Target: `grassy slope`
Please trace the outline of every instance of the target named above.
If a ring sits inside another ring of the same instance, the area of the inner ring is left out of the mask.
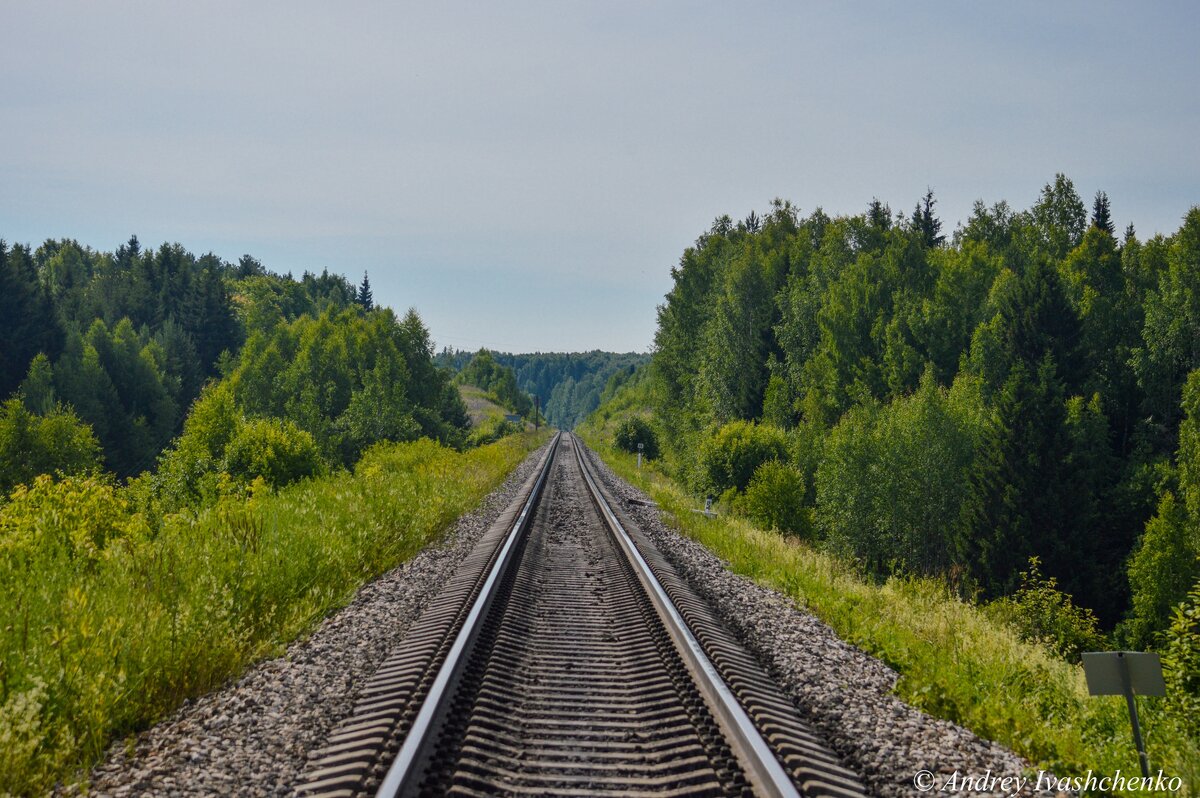
[[[489,419],[502,418],[508,413],[506,409],[492,401],[482,389],[470,385],[458,384],[458,389],[460,394],[467,406],[468,412],[472,427],[478,427]]]
[[[440,534],[455,518],[477,505],[545,436],[517,435],[461,454],[428,441],[376,447],[365,455],[352,474],[344,472],[239,501],[227,501],[192,518],[170,517],[157,537],[111,539],[96,557],[84,557],[62,542],[62,500],[19,514],[16,500],[0,512],[0,541],[24,539],[23,548],[0,546],[0,790],[0,794],[42,794],[56,779],[71,779],[97,759],[111,740],[154,722],[187,697],[204,693],[244,670],[253,661],[281,653],[287,643],[312,629],[319,619],[347,602],[362,583],[408,558]],[[108,509],[120,508],[120,497],[110,491]]]
[[[1005,744],[1034,763],[1061,776],[1085,776],[1089,768],[1100,774],[1139,774],[1123,698],[1089,698],[1081,667],[1056,659],[1040,647],[1021,641],[1012,630],[994,621],[981,608],[959,601],[935,580],[891,580],[882,585],[866,583],[841,562],[797,540],[755,528],[743,520],[723,517],[710,520],[689,510],[703,504],[651,466],[638,472],[634,457],[611,449],[606,429],[597,427],[595,417],[580,433],[619,474],[648,493],[659,504],[671,525],[715,552],[733,570],[794,599],[833,627],[840,636],[887,663],[899,672],[898,695],[931,714],[964,725],[984,737]],[[1192,795],[1200,788],[1200,753],[1155,713],[1156,698],[1141,701],[1143,728],[1152,765],[1190,781]]]
[[[473,429],[479,428],[490,422],[494,423],[503,420],[511,411],[493,401],[486,392],[476,386],[459,384],[458,389],[468,409],[468,415]],[[527,430],[533,429],[533,425],[526,421],[525,426]]]

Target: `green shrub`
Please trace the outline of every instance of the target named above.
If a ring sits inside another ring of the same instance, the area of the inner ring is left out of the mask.
[[[258,418],[243,422],[228,445],[225,456],[225,471],[238,480],[249,483],[260,477],[271,487],[281,487],[301,479],[318,475],[323,471],[321,456],[316,443],[311,434],[287,420]]]
[[[640,443],[643,447],[643,454],[646,459],[657,459],[660,453],[657,435],[651,426],[643,417],[634,415],[627,418],[621,422],[614,432],[614,442],[617,448],[628,453],[636,454]]]
[[[993,606],[1001,618],[1013,626],[1023,639],[1044,645],[1060,657],[1072,662],[1079,660],[1081,652],[1103,650],[1107,644],[1105,636],[1097,630],[1097,618],[1090,609],[1075,606],[1069,595],[1058,590],[1056,578],[1045,578],[1041,573],[1039,558],[1031,557],[1028,569],[1021,573],[1021,586],[1014,595],[994,602]]]
[[[955,552],[962,530],[959,520],[972,497],[970,488],[982,427],[977,418],[983,411],[976,384],[969,378],[959,378],[950,390],[943,389],[927,371],[917,392],[882,405],[873,402],[859,405],[846,412],[821,444],[815,478],[814,524],[833,550],[854,561],[868,574],[881,580],[895,573],[931,575],[947,573],[966,564]]]
[[[523,431],[523,423],[510,422],[500,416],[491,416],[486,419],[478,426],[473,429],[468,437],[468,447],[474,447],[483,446],[498,441],[503,438]]]
[[[336,420],[335,427],[342,435],[342,454],[344,462],[355,462],[364,449],[377,442],[386,441],[400,442],[416,440],[422,431],[405,399],[403,381],[388,374],[382,363],[376,369],[363,373],[363,389],[352,394],[346,411]]]
[[[130,484],[136,500],[150,518],[156,518],[192,507],[210,504],[220,495],[221,487],[228,479],[222,479],[220,471],[226,448],[241,425],[241,416],[228,383],[223,382],[208,386],[193,405],[185,422],[182,435],[160,456],[156,470],[142,475]]]
[[[1132,608],[1124,630],[1132,645],[1143,647],[1151,645],[1158,634],[1171,625],[1173,608],[1186,598],[1189,589],[1200,577],[1200,534],[1190,525],[1185,503],[1167,490],[1160,499],[1156,515],[1147,522],[1144,532],[1128,561],[1127,571],[1132,594],[1131,599]]]
[[[90,426],[80,421],[72,411],[61,406],[53,406],[45,416],[34,415],[19,399],[11,399],[0,405],[0,501],[18,484],[27,483],[40,474],[65,473],[78,473],[94,469],[99,465],[101,448]]]
[[[7,557],[9,562],[25,561],[35,558],[64,556],[66,560],[78,564],[99,559],[110,541],[115,538],[144,537],[145,523],[140,515],[131,514],[129,504],[109,477],[91,475],[66,477],[58,481],[41,474],[29,486],[21,485],[13,492],[11,502],[0,508],[0,557]]]
[[[777,428],[744,421],[735,421],[722,427],[701,447],[700,463],[706,490],[719,495],[731,490],[740,491],[746,488],[758,467],[766,461],[786,459],[787,448],[785,434]]]
[[[738,509],[759,526],[810,538],[813,533],[810,511],[804,504],[806,488],[804,476],[792,466],[783,462],[771,460],[763,463],[756,470],[743,496],[737,502]]]
[[[1156,515],[1145,525],[1145,530],[1128,561],[1127,569],[1132,595],[1132,608],[1125,628],[1133,645],[1147,646],[1154,643],[1162,632],[1174,624],[1174,609],[1189,597],[1189,592],[1200,578],[1200,368],[1190,374],[1184,388],[1182,407],[1185,416],[1179,427],[1179,447],[1175,457],[1176,467],[1169,470],[1176,489],[1161,491]]]
[[[1169,710],[1186,724],[1191,735],[1200,737],[1200,580],[1193,587],[1186,600],[1175,607],[1170,625],[1164,635],[1165,642],[1162,648],[1162,656],[1167,684],[1167,699]]]

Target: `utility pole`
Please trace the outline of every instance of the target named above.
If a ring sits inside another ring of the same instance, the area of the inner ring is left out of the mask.
[[[540,396],[536,394],[534,395],[535,413],[534,417],[535,427],[535,432],[539,429],[540,406]]]

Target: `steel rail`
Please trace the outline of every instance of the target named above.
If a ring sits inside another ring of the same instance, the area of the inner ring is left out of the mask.
[[[467,660],[466,656],[478,635],[481,620],[490,608],[502,577],[508,568],[519,540],[523,536],[554,461],[559,441],[564,433],[558,432],[551,443],[549,455],[538,478],[493,563],[478,596],[437,674],[412,726],[376,794],[380,798],[392,798],[413,787],[412,780],[419,776],[419,766],[425,750],[432,742],[430,738]]]
[[[756,793],[773,798],[799,798],[799,793],[792,780],[771,750],[754,723],[725,682],[667,593],[604,498],[578,445],[572,440],[574,451],[593,501],[650,598],[710,709],[725,733],[737,758],[744,769]]]

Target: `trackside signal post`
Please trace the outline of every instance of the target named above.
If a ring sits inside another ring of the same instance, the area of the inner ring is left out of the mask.
[[[1138,717],[1135,695],[1165,696],[1165,687],[1159,655],[1154,653],[1116,651],[1118,652],[1086,652],[1081,655],[1090,695],[1124,695],[1130,715],[1134,739],[1144,779],[1150,777],[1148,758],[1144,746]]]

